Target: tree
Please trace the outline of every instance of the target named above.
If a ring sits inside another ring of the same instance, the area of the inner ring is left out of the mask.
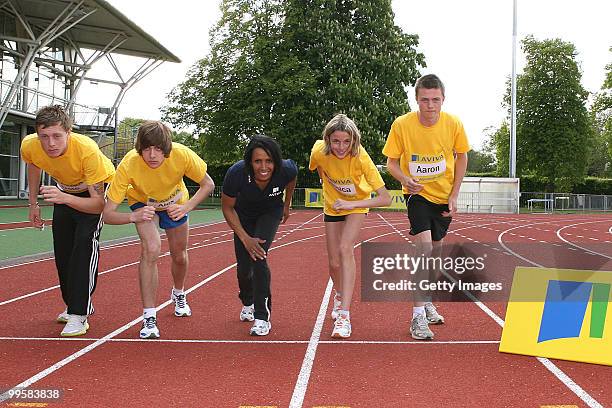
[[[209,162],[231,162],[238,158],[247,137],[252,134],[264,132],[275,93],[274,86],[268,75],[268,66],[274,66],[274,58],[269,55],[275,48],[278,40],[280,10],[281,0],[224,0],[221,5],[222,16],[210,33],[211,53],[191,68],[186,77],[169,95],[169,104],[162,109],[163,119],[180,128],[194,126],[202,147],[201,155]]]
[[[405,34],[394,24],[390,0],[223,0],[222,5],[222,18],[211,32],[211,53],[192,68],[184,81],[171,92],[168,105],[163,109],[165,119],[180,127],[195,125],[203,141],[204,157],[210,161],[232,161],[239,157],[247,137],[255,133],[265,133],[278,139],[286,155],[305,165],[313,143],[319,137],[326,122],[336,113],[346,113],[354,119],[362,132],[364,144],[375,160],[382,160],[381,149],[393,119],[409,110],[405,88],[417,80],[419,67],[424,66],[424,56],[416,51],[418,36]]]
[[[595,128],[595,136],[593,145],[591,151],[591,159],[589,163],[589,175],[604,177],[612,177],[612,63],[606,66],[607,73],[600,92],[596,96],[591,112]],[[610,50],[612,53],[612,46]]]
[[[530,36],[521,41],[527,60],[523,74],[517,76],[517,118],[516,122],[517,152],[517,175],[533,174],[546,180],[548,191],[567,190],[584,178],[587,160],[588,146],[592,137],[592,127],[586,107],[588,92],[581,86],[581,72],[575,59],[576,50],[574,45],[558,39],[539,41]],[[509,103],[510,98],[509,89],[504,100]]]
[[[424,56],[416,51],[418,36],[405,34],[394,24],[391,2],[387,0],[366,1],[360,0],[293,0],[287,2],[287,15],[285,23],[285,32],[293,54],[300,62],[305,63],[314,80],[315,92],[309,94],[312,100],[298,100],[306,114],[305,130],[309,136],[305,154],[309,152],[314,139],[318,138],[325,123],[336,113],[345,113],[355,121],[361,131],[363,144],[376,162],[382,162],[382,148],[393,120],[398,116],[410,110],[407,100],[406,87],[414,84],[419,75],[419,67],[425,65]]]
[[[120,138],[126,139],[135,139],[137,131],[139,127],[145,120],[145,119],[126,117],[119,123],[118,128],[118,134]]]
[[[507,121],[503,121],[500,127],[493,132],[491,138],[491,143],[495,148],[495,156],[497,165],[496,168],[496,175],[500,177],[508,177],[509,173],[509,150],[510,130],[510,126]]]

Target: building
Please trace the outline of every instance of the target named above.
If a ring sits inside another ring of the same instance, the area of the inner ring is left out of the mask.
[[[112,142],[117,140],[116,115],[122,100],[128,90],[164,62],[181,62],[178,58],[107,2],[102,0],[0,0],[0,96],[0,198],[27,198],[26,166],[19,156],[19,149],[22,138],[35,131],[33,126],[36,111],[41,107],[54,104],[63,105],[72,115],[75,123],[74,130],[100,139],[109,135]],[[79,91],[84,83],[96,84],[110,88],[112,97],[101,106],[79,104]],[[136,69],[127,77],[121,64],[126,58],[140,61]],[[116,143],[104,152],[116,159]],[[95,73],[105,71],[105,76]]]

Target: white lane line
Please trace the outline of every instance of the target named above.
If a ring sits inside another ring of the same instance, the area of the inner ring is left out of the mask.
[[[68,364],[105,343],[109,340],[131,328],[142,320],[142,316],[141,316],[124,325],[100,339],[54,364],[46,369],[39,372],[33,376],[11,388],[26,388],[44,378]],[[201,286],[235,266],[235,263],[227,267],[210,276],[210,277],[202,281],[197,285],[187,290],[186,293],[189,293],[197,287]],[[169,300],[156,307],[156,310],[160,310],[169,305],[173,301]],[[1,395],[0,396],[0,403],[10,398],[8,391]]]
[[[564,372],[547,359],[538,357],[538,360],[566,386],[588,405],[591,408],[603,408],[603,406],[582,388],[568,377]],[[503,319],[490,309],[468,290],[462,290],[473,302],[500,326],[503,328],[505,323]],[[537,266],[542,266],[517,254],[508,248],[501,239],[502,236],[507,233],[511,235],[516,235],[508,231],[519,228],[523,228],[528,225],[521,225],[507,229],[498,236],[498,241],[505,250],[525,261]],[[443,270],[441,272],[448,278],[456,283],[456,279]],[[534,225],[539,223],[527,224],[530,225]]]
[[[21,300],[59,288],[60,288],[59,284],[54,286],[29,293],[0,302],[0,306]],[[233,241],[233,239],[218,241],[213,243],[203,244],[209,241],[220,238],[228,233],[205,240],[187,249],[188,251],[201,248],[220,244]],[[98,276],[102,275],[140,263],[136,261],[131,263],[122,265],[99,273]],[[301,228],[300,231],[303,231],[315,229],[320,229],[323,227],[316,227],[314,228]],[[169,251],[159,255],[160,258],[170,255]],[[368,226],[361,229],[366,229],[377,228],[377,226]],[[293,232],[293,230],[280,237],[282,238]],[[275,238],[275,242],[279,241]]]
[[[318,345],[320,342],[320,336],[324,322],[331,293],[333,286],[333,282],[330,278],[326,287],[317,317],[308,345],[292,396],[290,403],[289,408],[301,408],[305,397]],[[378,235],[361,242],[354,245],[353,249],[359,247],[363,242],[367,242],[388,235],[393,234],[393,232]],[[395,231],[400,232],[393,227]],[[385,219],[379,215],[383,220]]]
[[[302,407],[316,353],[328,305],[333,285],[331,278],[330,278],[326,287],[317,317],[306,351],[302,364],[294,389],[290,403],[289,408],[300,408]]]
[[[556,234],[561,240],[570,245],[577,248],[589,253],[598,255],[604,257],[608,259],[612,259],[612,257],[608,255],[604,254],[585,248],[574,243],[566,239],[561,236],[561,231],[567,228],[570,228],[579,225],[589,224],[601,222],[609,222],[609,220],[598,220],[600,221],[595,221],[579,223],[568,225],[558,229],[556,232]],[[566,235],[572,235],[567,233],[566,233]]]
[[[63,359],[53,365],[11,388],[26,388],[44,378],[73,361],[98,347],[142,321],[142,316],[139,317],[112,332],[100,339]],[[236,263],[234,263],[217,272],[193,286],[185,291],[186,295],[190,293],[236,266]],[[321,236],[319,235],[286,243],[276,247],[271,248],[269,251],[275,250],[279,248],[299,242],[301,242]],[[157,307],[156,310],[159,311],[174,302],[172,300],[168,300]],[[10,398],[7,390],[4,394],[0,395],[0,403]],[[302,224],[304,225],[322,215],[319,214]],[[298,226],[294,231],[300,228]]]
[[[140,342],[145,344],[154,343],[172,343],[197,344],[202,343],[225,344],[308,344],[310,340],[236,340],[228,339],[224,340],[220,339],[159,339],[114,338],[106,340],[109,343]],[[466,340],[444,341],[429,341],[425,342],[419,341],[400,341],[356,340],[319,340],[319,344],[356,344],[405,345],[430,345],[443,344],[454,345],[477,344],[499,344],[500,340]],[[18,337],[0,337],[0,341],[41,341],[86,342],[102,340],[99,338],[91,338],[75,337],[71,338],[43,337],[38,338]]]
[[[56,289],[60,288],[59,284],[54,286],[50,287],[29,293],[13,298],[6,300],[0,302],[0,306],[1,306],[31,297],[40,294]],[[122,265],[100,272],[99,272],[98,276],[102,275],[118,270],[131,266],[138,264],[141,261],[137,261]],[[203,247],[216,245],[227,242],[233,241],[230,239],[207,244],[202,244],[193,247],[187,248],[187,251],[198,249]],[[159,255],[159,259],[170,255],[169,251]]]

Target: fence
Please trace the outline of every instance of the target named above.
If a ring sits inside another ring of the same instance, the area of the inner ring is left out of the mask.
[[[459,212],[515,213],[515,203],[519,203],[521,212],[545,212],[549,213],[562,211],[573,212],[599,212],[612,211],[612,196],[604,195],[549,193],[525,192],[521,193],[509,192],[492,192],[462,191],[459,196],[458,201]],[[216,185],[212,195],[202,204],[205,206],[220,207],[222,186]],[[292,208],[305,208],[305,188],[295,188],[292,203]],[[197,190],[198,186],[189,185],[188,189],[191,195]],[[404,211],[405,208],[392,209],[398,211]],[[504,209],[510,209],[510,211],[501,211]]]
[[[551,213],[556,211],[583,212],[603,212],[612,211],[612,195],[606,195],[578,194],[566,193],[522,192],[520,196],[520,207],[524,209],[528,212],[540,212]]]

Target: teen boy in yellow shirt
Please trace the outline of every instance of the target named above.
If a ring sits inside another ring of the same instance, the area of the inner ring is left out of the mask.
[[[418,249],[426,256],[441,252],[442,241],[448,231],[453,215],[457,210],[457,200],[461,184],[467,168],[467,153],[470,149],[465,131],[461,121],[456,117],[440,110],[444,101],[444,85],[436,75],[431,74],[420,77],[415,86],[416,99],[420,110],[402,115],[394,121],[382,153],[387,156],[387,169],[403,186],[411,229],[410,234],[414,236]],[[433,339],[434,335],[427,325],[444,323],[444,319],[431,302],[424,302],[424,297],[417,297],[414,303],[410,332],[412,337],[419,340]]]
[[[103,224],[101,215],[104,205],[104,184],[110,182],[115,171],[111,161],[103,155],[95,141],[86,136],[71,132],[72,121],[60,105],[44,107],[36,113],[35,128],[38,133],[26,136],[21,145],[21,157],[27,164],[29,191],[29,220],[35,228],[43,228],[44,222],[41,218],[37,199],[40,192],[46,201],[54,204],[52,227],[55,261],[59,277],[61,292],[66,308],[57,318],[58,323],[66,323],[61,336],[77,336],[85,334],[89,327],[87,316],[93,313],[92,296],[95,289],[98,271],[99,245],[99,236]],[[54,178],[58,186],[40,186],[42,169]]]
[[[189,232],[187,214],[209,195],[214,189],[214,182],[207,173],[207,165],[195,152],[183,145],[172,142],[170,129],[161,122],[147,121],[141,125],[138,131],[135,148],[126,154],[118,167],[116,176],[108,191],[104,215],[105,221],[109,224],[122,224],[135,223],[142,247],[139,268],[139,277],[143,308],[143,326],[140,332],[140,338],[159,338],[155,307],[158,283],[158,274],[157,263],[161,249],[161,240],[157,225],[166,231],[172,261],[171,268],[174,284],[170,298],[175,302],[175,316],[191,316],[191,308],[187,303],[184,287],[188,266],[187,244]],[[190,198],[183,179],[183,175],[199,183],[199,190]],[[116,211],[118,206],[127,197],[132,213],[124,213]]]

